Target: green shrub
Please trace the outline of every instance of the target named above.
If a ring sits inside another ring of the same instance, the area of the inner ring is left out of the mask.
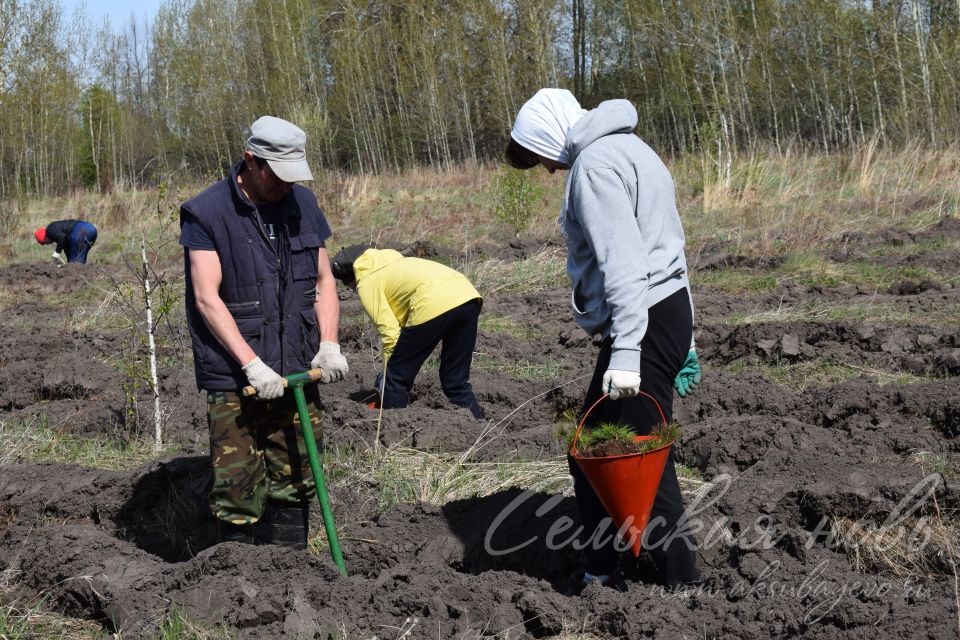
[[[531,180],[528,172],[509,168],[499,171],[493,178],[491,190],[494,214],[498,220],[510,226],[517,236],[530,225],[535,213],[545,194],[545,189]]]

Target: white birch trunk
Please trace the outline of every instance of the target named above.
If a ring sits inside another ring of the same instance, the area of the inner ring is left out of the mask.
[[[930,142],[935,146],[937,142],[936,135],[935,118],[932,95],[932,84],[926,52],[926,41],[918,0],[912,0],[912,12],[916,41],[921,69],[921,74],[927,111]]]
[[[154,400],[154,446],[158,451],[162,445],[162,429],[160,400],[157,368],[156,349],[153,324],[151,291],[144,237],[141,233],[141,242],[142,276],[144,291],[144,297],[146,313],[146,323],[150,364],[151,384]]]

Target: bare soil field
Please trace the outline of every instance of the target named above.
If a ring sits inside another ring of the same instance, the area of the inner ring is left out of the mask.
[[[187,336],[175,329],[164,339],[160,370],[167,439],[176,449],[166,457],[117,471],[9,455],[0,466],[0,584],[9,596],[37,602],[65,616],[95,621],[123,637],[152,637],[171,611],[237,638],[877,638],[957,638],[956,565],[960,447],[960,222],[948,219],[924,231],[847,235],[818,253],[833,268],[941,275],[880,282],[781,277],[760,287],[748,284],[780,268],[778,261],[749,258],[709,248],[692,257],[698,341],[705,377],[695,394],[674,404],[684,434],[675,452],[701,548],[704,585],[681,593],[663,593],[650,581],[645,562],[626,559],[627,593],[592,586],[576,597],[563,594],[569,575],[582,568],[582,552],[566,541],[573,529],[558,531],[558,523],[579,518],[564,473],[564,445],[556,433],[578,412],[597,349],[572,323],[566,288],[492,292],[485,300],[472,382],[490,420],[483,424],[444,400],[434,366],[421,371],[410,407],[377,415],[363,403],[376,372],[377,341],[352,292],[343,291],[341,342],[352,366],[347,381],[322,388],[328,478],[349,577],[340,576],[320,540],[310,554],[275,546],[217,545],[205,500],[209,465],[203,397],[195,389]],[[130,340],[122,325],[96,313],[109,286],[111,265],[54,266],[18,263],[0,269],[0,421],[27,440],[36,428],[79,437],[141,437],[120,432],[131,407],[128,375],[120,360]],[[522,262],[542,247],[519,241],[509,248],[477,247],[464,257],[424,245],[421,252],[454,264],[486,258]],[[485,469],[522,469],[535,470],[525,483],[458,492],[443,489]],[[427,476],[426,464],[451,462],[449,476]],[[313,529],[321,533],[319,507],[314,504]],[[135,407],[150,412],[142,389]],[[411,491],[411,476],[430,486]]]

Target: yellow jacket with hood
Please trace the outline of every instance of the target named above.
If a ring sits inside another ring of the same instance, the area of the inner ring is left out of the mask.
[[[387,249],[369,249],[356,259],[353,266],[360,300],[364,310],[374,323],[383,342],[383,355],[385,362],[391,356],[402,327],[422,324],[471,300],[483,301],[480,295],[465,276],[457,271],[439,263],[424,259],[402,256],[398,251]]]

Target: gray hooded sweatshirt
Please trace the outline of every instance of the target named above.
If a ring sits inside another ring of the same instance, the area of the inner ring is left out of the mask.
[[[689,288],[684,250],[684,234],[677,209],[673,180],[664,163],[633,131],[638,119],[636,110],[628,100],[617,99],[603,102],[578,120],[568,130],[564,147],[571,167],[567,180],[561,215],[561,222],[568,250],[567,270],[572,284],[572,306],[577,323],[590,335],[613,336],[610,369],[640,372],[641,343],[647,328],[649,308],[682,288]]]

